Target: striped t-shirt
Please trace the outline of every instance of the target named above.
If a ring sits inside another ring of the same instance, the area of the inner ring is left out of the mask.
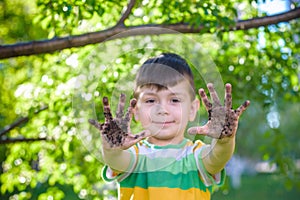
[[[132,155],[132,161],[127,172],[124,172],[120,174],[114,174],[112,170],[106,166],[103,169],[102,175],[104,180],[108,181],[117,180],[119,184],[119,189],[118,194],[120,200],[129,200],[133,199],[138,200],[179,199],[185,200],[200,199],[206,200],[211,198],[210,197],[213,185],[220,185],[223,183],[225,176],[225,170],[214,176],[212,176],[206,171],[202,162],[201,153],[202,150],[206,145],[200,141],[193,142],[185,138],[181,143],[176,145],[158,146],[151,144],[144,140],[129,149]]]

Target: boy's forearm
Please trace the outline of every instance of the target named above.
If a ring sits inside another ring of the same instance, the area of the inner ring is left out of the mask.
[[[128,169],[131,162],[132,157],[130,152],[128,150],[114,149],[102,149],[102,154],[104,163],[116,172],[124,172]]]
[[[222,139],[214,139],[211,144],[211,145],[206,147],[202,152],[203,163],[207,171],[211,174],[216,174],[222,170],[231,157],[234,151],[235,145],[235,136],[231,136],[233,137],[226,137]]]

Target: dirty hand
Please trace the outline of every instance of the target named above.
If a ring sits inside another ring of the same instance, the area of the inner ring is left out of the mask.
[[[235,110],[232,109],[232,103],[231,84],[227,83],[225,86],[226,90],[225,95],[225,105],[223,106],[220,101],[212,83],[208,83],[207,86],[212,100],[212,104],[209,100],[203,88],[199,89],[199,93],[203,103],[205,106],[208,113],[208,122],[204,126],[194,127],[188,129],[188,134],[199,134],[206,135],[213,138],[220,139],[226,137],[230,137],[235,135],[238,125],[238,120],[242,113],[246,110],[250,103],[250,101],[246,101],[240,106]]]
[[[103,98],[105,122],[101,124],[97,121],[93,119],[89,119],[89,123],[96,127],[100,131],[102,138],[103,147],[108,149],[111,148],[117,149],[121,149],[125,150],[132,146],[141,140],[149,136],[148,131],[143,131],[138,134],[132,134],[130,131],[130,124],[132,117],[132,113],[134,108],[136,104],[136,100],[134,99],[131,100],[126,114],[124,116],[124,110],[125,102],[126,98],[124,94],[121,94],[116,114],[116,118],[113,118],[111,112],[107,96]]]

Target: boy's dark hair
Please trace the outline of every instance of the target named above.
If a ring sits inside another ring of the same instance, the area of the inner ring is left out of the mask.
[[[135,88],[134,97],[137,98],[139,94],[139,89],[145,87],[153,87],[158,90],[166,89],[171,86],[171,87],[175,85],[184,80],[188,81],[190,85],[190,93],[193,100],[195,98],[194,79],[191,69],[185,59],[176,54],[172,53],[163,53],[160,55],[149,59],[143,63],[138,72],[136,78],[136,83]]]

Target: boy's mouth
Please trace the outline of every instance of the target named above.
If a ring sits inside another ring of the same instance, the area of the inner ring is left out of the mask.
[[[165,125],[163,126],[168,125],[170,125],[175,123],[175,121],[161,121],[163,122],[159,121],[152,121],[152,123],[160,125]]]

